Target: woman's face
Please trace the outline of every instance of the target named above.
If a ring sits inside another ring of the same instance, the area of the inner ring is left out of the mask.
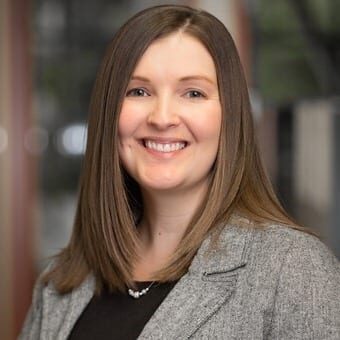
[[[139,184],[142,190],[186,190],[207,185],[208,176],[216,157],[219,141],[221,122],[221,110],[215,66],[212,57],[200,41],[185,33],[174,33],[166,37],[156,40],[149,46],[137,65],[130,80],[121,110],[119,121],[119,154],[124,167],[127,171]]]

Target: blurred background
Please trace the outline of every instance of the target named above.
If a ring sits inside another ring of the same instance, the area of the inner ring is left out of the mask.
[[[106,46],[119,26],[138,11],[152,5],[173,3],[189,5],[207,10],[219,18],[231,32],[237,44],[247,76],[262,152],[272,180],[284,206],[300,223],[316,231],[336,255],[340,257],[340,23],[337,17],[340,12],[340,0],[221,0],[161,1],[121,0],[0,0],[0,253],[0,340],[14,339],[20,329],[31,300],[32,287],[37,275],[46,264],[48,256],[55,254],[67,243],[72,226],[77,196],[78,181],[86,137],[86,124],[89,99],[96,71]]]

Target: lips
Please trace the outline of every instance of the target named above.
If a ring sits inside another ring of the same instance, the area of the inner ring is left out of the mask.
[[[167,153],[178,151],[183,149],[189,144],[185,141],[181,140],[173,140],[167,139],[169,140],[149,139],[147,138],[142,140],[142,143],[145,148],[158,152]]]

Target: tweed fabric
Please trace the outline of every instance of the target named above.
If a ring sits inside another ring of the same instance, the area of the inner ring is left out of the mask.
[[[220,235],[218,246],[209,252],[210,236],[203,242],[188,271],[177,283],[146,324],[138,339],[170,339],[311,339],[340,339],[340,265],[338,260],[323,243],[314,236],[280,225],[273,225],[263,229],[246,228],[228,224]],[[46,288],[37,283],[34,292],[32,305],[27,317],[19,339],[36,340],[67,339],[76,321],[92,297],[94,289],[94,278],[90,275],[80,286],[71,293],[60,296],[50,283]]]

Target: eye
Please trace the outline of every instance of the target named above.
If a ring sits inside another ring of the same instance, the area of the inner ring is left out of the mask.
[[[190,98],[204,98],[207,96],[200,91],[196,90],[191,90],[189,91],[188,91],[185,95]]]
[[[135,88],[133,89],[132,89],[128,91],[127,90],[126,96],[144,97],[149,96],[149,94],[142,88]]]

